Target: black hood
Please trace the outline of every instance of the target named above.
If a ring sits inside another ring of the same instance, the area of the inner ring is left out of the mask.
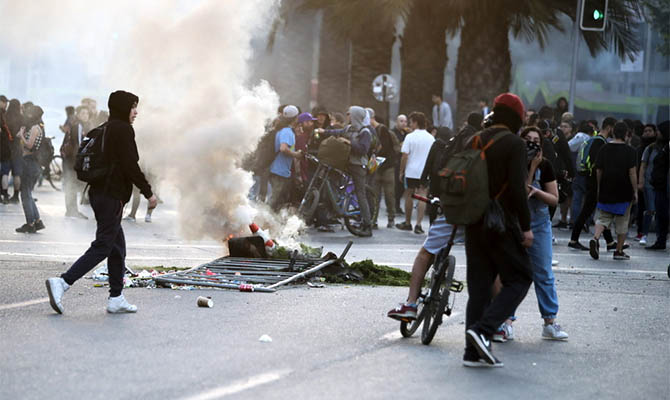
[[[118,119],[130,123],[129,119],[130,111],[135,104],[139,102],[139,97],[129,92],[119,90],[110,94],[108,104],[110,115],[109,119]]]

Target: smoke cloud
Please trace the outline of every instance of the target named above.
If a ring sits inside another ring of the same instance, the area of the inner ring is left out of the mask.
[[[245,0],[161,1],[137,2],[124,0],[92,3],[81,0],[57,2],[6,2],[0,9],[4,21],[12,21],[11,27],[4,26],[8,43],[17,43],[16,50],[27,54],[58,43],[76,46],[80,57],[99,56],[94,60],[105,65],[101,85],[109,90],[120,89],[131,91],[140,97],[139,115],[135,125],[142,166],[180,192],[179,215],[183,237],[190,239],[210,238],[221,239],[233,234],[248,233],[247,225],[255,220],[279,234],[279,227],[287,225],[265,209],[250,203],[246,197],[252,182],[250,174],[238,168],[239,160],[255,146],[268,120],[274,117],[279,101],[278,96],[265,81],[250,88],[246,85],[250,74],[248,62],[252,54],[250,42],[254,34],[270,25],[279,2],[275,0]],[[39,27],[39,39],[25,40],[35,36],[34,27]]]

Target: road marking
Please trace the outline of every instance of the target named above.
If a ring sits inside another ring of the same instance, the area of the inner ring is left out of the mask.
[[[70,255],[64,255],[44,254],[30,253],[10,252],[6,252],[0,251],[0,256],[14,256],[23,257],[46,258],[54,258],[58,260],[68,259],[72,259],[77,260],[82,254]],[[126,260],[133,261],[160,260],[165,258],[169,258],[174,260],[195,261],[212,261],[212,257],[161,257],[134,256],[130,257],[126,257]]]
[[[262,385],[281,379],[293,371],[290,370],[280,370],[252,376],[246,379],[237,381],[227,385],[212,389],[196,395],[185,398],[184,400],[209,400],[222,398],[229,395],[234,394]]]
[[[148,244],[144,245],[140,244],[128,244],[127,248],[150,248],[148,249],[157,248],[200,248],[223,249],[224,245],[223,244],[219,245],[191,244]],[[84,246],[88,246],[89,237],[86,241],[80,242],[56,241],[37,241],[15,240],[0,240],[0,243],[21,244],[27,244],[62,245]]]
[[[0,311],[28,306],[49,302],[49,298],[47,296],[46,298],[36,299],[17,303],[2,305],[0,305]]]

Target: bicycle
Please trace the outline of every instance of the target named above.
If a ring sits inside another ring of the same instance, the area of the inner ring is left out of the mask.
[[[352,178],[345,172],[322,162],[312,155],[306,154],[306,159],[317,164],[318,166],[308,186],[297,212],[308,222],[312,219],[322,198],[338,218],[343,218],[347,230],[354,235],[361,236],[361,214]],[[366,184],[366,194],[370,210],[371,220],[374,221],[378,211],[377,197],[372,187]]]
[[[423,323],[421,340],[424,345],[429,345],[433,338],[438,328],[443,323],[443,315],[450,316],[453,310],[455,297],[449,302],[450,293],[461,293],[465,285],[460,281],[454,280],[453,277],[455,272],[456,260],[454,256],[449,254],[459,227],[454,225],[447,245],[436,256],[431,269],[430,279],[421,291],[417,304],[417,319],[401,321],[400,326],[400,331],[403,337],[410,338]],[[439,198],[427,198],[417,195],[412,195],[416,199],[437,206],[439,215]]]

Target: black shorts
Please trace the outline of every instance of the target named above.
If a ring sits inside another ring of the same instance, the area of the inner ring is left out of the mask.
[[[425,187],[424,182],[423,182],[419,179],[409,178],[405,178],[405,187],[408,189],[419,189],[417,188]]]

